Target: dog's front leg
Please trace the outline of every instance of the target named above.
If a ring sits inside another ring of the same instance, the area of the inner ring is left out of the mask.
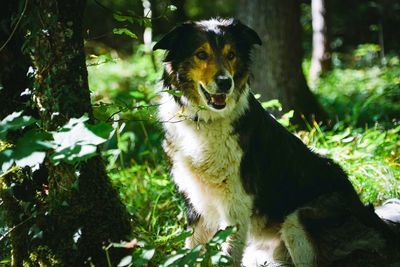
[[[186,213],[188,229],[192,231],[192,235],[187,238],[185,242],[185,247],[190,249],[200,245],[206,244],[212,237],[216,232],[218,228],[218,223],[214,221],[208,220],[201,214],[196,210],[192,204],[189,199],[185,198],[185,204],[187,212]]]
[[[296,267],[313,267],[317,266],[317,259],[316,252],[311,239],[302,222],[301,216],[304,211],[300,209],[294,212],[287,216],[282,226],[281,233],[281,237],[284,242],[287,249],[288,250],[293,262]]]
[[[237,225],[238,230],[237,231],[228,241],[230,246],[230,254],[232,257],[233,262],[233,266],[241,266],[242,259],[247,236],[248,229],[248,225],[238,224],[240,225]]]
[[[211,227],[205,223],[205,221],[203,217],[202,216],[198,216],[195,221],[188,221],[189,224],[188,227],[193,233],[191,236],[186,239],[185,246],[187,248],[193,248],[201,244],[206,244],[212,237],[215,233],[217,228]]]
[[[232,257],[233,265],[231,266],[241,266],[242,259],[244,250],[246,243],[248,232],[249,224],[241,220],[236,220],[234,221],[230,221],[229,223],[225,223],[225,222],[221,224],[220,229],[225,229],[229,226],[234,226],[238,229],[233,235],[228,238],[226,243],[222,244],[222,251],[231,256]]]

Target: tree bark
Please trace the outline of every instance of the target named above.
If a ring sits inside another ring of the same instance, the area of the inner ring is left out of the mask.
[[[251,82],[251,88],[262,96],[261,100],[277,99],[281,102],[284,112],[291,110],[295,110],[295,116],[293,121],[299,123],[303,122],[302,115],[309,120],[315,119],[320,120],[326,120],[326,114],[308,87],[302,69],[302,63],[303,53],[301,43],[300,6],[300,2],[291,0],[240,0],[240,12],[239,16],[242,21],[257,31],[264,44],[254,50],[252,71],[254,78]]]
[[[312,0],[311,4],[313,36],[313,45],[311,66],[309,75],[311,81],[315,81],[322,75],[328,72],[332,68],[331,51],[330,47],[329,28],[329,23],[328,0]]]
[[[131,229],[128,213],[120,200],[107,175],[102,158],[98,156],[75,165],[61,164],[55,166],[46,160],[40,176],[33,179],[43,181],[45,188],[33,189],[33,199],[23,200],[34,208],[35,216],[31,214],[30,225],[43,234],[33,239],[25,233],[26,251],[19,250],[18,261],[14,261],[13,266],[29,265],[62,266],[85,266],[92,263],[98,266],[107,266],[106,253],[102,247],[110,241],[116,242],[128,239]],[[33,104],[37,108],[43,129],[50,131],[55,129],[74,117],[81,117],[86,112],[93,122],[88,84],[82,33],[82,23],[85,1],[79,0],[64,1],[60,0],[30,0],[26,14],[20,24],[21,29],[26,35],[24,44],[19,43],[13,50],[20,51],[24,46],[24,51],[33,61],[29,63],[34,67]],[[9,73],[1,70],[1,82],[4,88],[0,92],[14,96],[25,89],[25,85],[14,79],[7,80],[8,75],[22,75],[23,71],[14,70]],[[109,252],[113,264],[117,263],[126,252],[113,250]],[[11,206],[9,214],[20,213],[17,205]],[[19,221],[9,220],[12,228]],[[17,198],[13,195],[7,203],[12,203]],[[41,192],[41,197],[36,196],[37,190]],[[10,109],[17,108],[11,104]],[[13,250],[18,244],[13,245]],[[10,18],[12,14],[6,14]]]
[[[0,45],[2,49],[0,53],[0,120],[15,111],[24,110],[25,115],[37,116],[36,110],[29,105],[29,94],[22,94],[24,90],[31,87],[32,82],[27,75],[30,64],[30,60],[28,56],[23,54],[21,50],[23,43],[23,36],[18,28],[12,36],[12,31],[13,27],[12,18],[20,16],[21,10],[18,10],[18,1],[6,0],[0,9]],[[13,266],[23,266],[23,263],[29,261],[27,238],[32,222],[24,209],[24,202],[18,196],[18,189],[22,188],[23,181],[29,181],[31,177],[27,171],[19,170],[0,178],[0,198],[3,202],[2,206],[5,212],[5,221],[11,230],[8,235],[12,251],[11,260]],[[13,143],[16,139],[20,137],[21,132],[16,132],[9,136],[9,142]],[[28,197],[25,193],[23,197]],[[13,187],[10,185],[18,185]]]

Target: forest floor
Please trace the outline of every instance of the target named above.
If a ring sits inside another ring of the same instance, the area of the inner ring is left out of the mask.
[[[162,71],[161,59],[164,53],[148,54],[143,47],[139,47],[132,56],[119,57],[115,51],[98,51],[102,56],[88,55],[89,81],[95,117],[100,121],[111,121],[115,130],[113,136],[102,147],[103,155],[107,162],[108,174],[132,217],[134,229],[132,236],[138,246],[133,255],[124,259],[119,266],[143,266],[146,262],[153,266],[173,266],[202,261],[202,267],[214,264],[221,266],[230,265],[226,257],[218,250],[220,245],[234,229],[230,228],[217,234],[205,247],[188,250],[182,249],[184,240],[190,233],[185,230],[185,213],[182,199],[177,193],[169,175],[169,166],[161,148],[162,132],[161,126],[155,117],[157,93],[155,89],[160,79]],[[400,58],[393,55],[381,60],[371,45],[363,45],[353,52],[346,54],[335,54],[333,58],[334,69],[310,87],[333,120],[333,127],[328,128],[314,123],[308,124],[307,130],[298,130],[294,125],[286,125],[289,130],[302,139],[304,143],[317,152],[333,159],[340,164],[349,175],[351,181],[364,203],[381,204],[384,200],[395,197],[400,198]],[[0,209],[0,238],[7,231]],[[0,243],[0,254],[10,249],[6,238],[6,242]],[[306,77],[309,67],[309,60],[305,60],[303,66]],[[10,261],[6,258],[4,263]]]
[[[154,89],[161,75],[161,54],[157,53],[154,58],[140,49],[133,56],[123,59],[110,55],[89,60],[89,75],[93,101],[97,108],[98,118],[109,118],[110,114],[114,116],[117,131],[114,137],[104,146],[104,154],[109,160],[108,170],[114,185],[118,188],[121,197],[134,219],[134,232],[133,237],[140,241],[142,246],[137,252],[135,265],[149,260],[156,265],[164,262],[164,267],[185,256],[185,263],[197,257],[196,251],[180,251],[184,240],[188,234],[185,230],[185,214],[182,200],[176,192],[169,175],[169,168],[160,146],[162,131],[154,116],[155,108],[152,103],[156,96]],[[293,125],[287,127],[314,150],[335,160],[344,168],[363,202],[378,205],[386,199],[400,196],[400,78],[400,63],[397,56],[388,57],[384,64],[371,54],[367,46],[362,46],[352,55],[335,55],[334,60],[335,67],[333,71],[322,78],[312,89],[334,121],[334,126],[328,129],[317,124],[309,125],[307,130],[298,131]],[[218,262],[222,266],[224,261],[216,251],[211,251],[209,255],[203,256],[209,262]],[[303,65],[306,74],[310,63],[306,60]]]

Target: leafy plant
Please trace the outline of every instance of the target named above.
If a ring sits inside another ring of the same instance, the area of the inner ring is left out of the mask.
[[[85,115],[80,118],[72,118],[63,126],[54,131],[48,132],[38,127],[34,127],[24,132],[22,136],[17,140],[15,144],[7,147],[0,152],[0,163],[2,172],[6,172],[13,164],[20,167],[28,166],[35,169],[40,165],[48,154],[51,162],[56,165],[62,161],[72,164],[93,157],[96,153],[97,146],[107,141],[113,129],[112,127],[104,122],[92,125],[88,123],[88,117]],[[0,131],[4,139],[8,132],[25,128],[34,124],[37,120],[29,116],[21,116],[23,112],[15,112],[4,118],[0,123]]]
[[[377,123],[391,127],[392,121],[400,120],[400,66],[398,57],[395,56],[387,59],[388,62],[386,66],[380,66],[376,65],[372,66],[340,68],[335,68],[331,73],[320,79],[313,89],[317,94],[321,103],[335,121],[341,121],[349,125],[359,126],[370,125]]]
[[[214,236],[207,244],[203,245],[199,245],[192,249],[182,249],[178,251],[168,258],[161,266],[163,267],[178,266],[182,266],[186,265],[191,266],[229,266],[231,263],[230,257],[222,252],[221,249],[222,244],[226,242],[229,237],[237,231],[234,227],[229,227],[225,229],[218,231]]]

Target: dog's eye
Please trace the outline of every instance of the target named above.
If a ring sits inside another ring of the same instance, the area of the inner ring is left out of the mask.
[[[206,60],[208,58],[208,54],[206,52],[202,51],[198,52],[197,51],[196,55],[198,59],[202,60]]]
[[[229,60],[233,60],[236,56],[234,52],[229,52],[227,55],[227,59]]]

